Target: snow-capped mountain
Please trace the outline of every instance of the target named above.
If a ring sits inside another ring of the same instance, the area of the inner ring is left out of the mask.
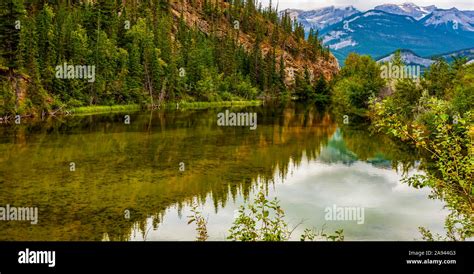
[[[307,31],[311,28],[316,30],[320,30],[337,23],[350,16],[357,13],[361,12],[351,6],[344,7],[338,8],[334,6],[329,7],[307,11],[295,9],[291,9],[283,10],[281,14],[287,13],[292,19],[296,19],[304,26]]]
[[[450,8],[452,9],[444,10],[438,9],[434,11],[420,21],[426,26],[433,26],[436,28],[446,28],[450,30],[456,30],[460,29],[466,31],[474,31],[474,14],[469,12],[461,11],[455,8]]]
[[[330,26],[322,30],[320,34],[325,45],[329,46],[333,53],[342,64],[349,52],[356,52],[360,54],[366,54],[376,58],[387,54],[401,48],[409,49],[415,52],[421,56],[429,56],[441,53],[454,51],[474,47],[474,32],[466,30],[462,28],[457,29],[447,28],[440,32],[439,25],[425,23],[432,17],[426,17],[422,20],[418,21],[412,17],[393,14],[377,10],[370,10],[366,12],[355,14],[336,24]]]
[[[463,11],[465,15],[470,16],[468,17],[474,18],[474,11],[468,11],[470,10],[466,11]]]
[[[376,6],[373,10],[380,11],[392,14],[412,17],[416,20],[421,21],[427,26],[436,26],[434,27],[446,26],[449,28],[460,28],[465,31],[474,31],[474,11],[462,11],[455,8],[445,10],[439,9],[434,5],[422,7],[411,3],[405,3],[403,4],[387,4]],[[309,10],[288,9],[281,11],[281,14],[287,13],[291,18],[296,19],[304,26],[307,31],[311,28],[321,30],[330,26],[336,24],[353,15],[363,13],[352,6],[342,7],[329,6],[324,8]]]
[[[453,58],[466,58],[470,63],[473,59],[474,61],[474,48],[469,48],[471,49],[465,49],[453,52],[452,52],[441,54],[436,55],[431,57],[432,59],[441,57],[449,62],[451,62],[455,59]]]
[[[402,15],[410,16],[416,19],[417,20],[419,20],[430,14],[435,10],[437,9],[437,7],[433,5],[432,6],[422,7],[416,5],[412,3],[405,3],[403,4],[398,4],[400,5],[392,4],[386,4],[380,5],[375,7],[374,10],[379,10],[384,11],[388,13]]]
[[[423,67],[428,67],[436,61],[434,61],[428,58],[424,58],[417,55],[417,54],[410,50],[401,50],[400,52],[401,58],[406,65],[419,65]],[[376,62],[390,62],[394,56],[395,52],[387,56],[381,58]]]
[[[466,49],[442,54],[433,55],[433,56],[422,57],[413,52],[414,51],[404,49],[400,50],[400,54],[403,61],[406,65],[419,65],[424,68],[428,67],[435,62],[436,59],[441,58],[445,60],[450,63],[454,61],[454,58],[466,58],[468,64],[472,64],[474,61],[474,48],[470,49]],[[378,58],[376,61],[380,63],[385,62],[390,62],[396,53],[394,52],[388,55]]]
[[[330,47],[341,65],[350,52],[356,52],[360,54],[368,54],[375,58],[389,54],[398,49],[408,49],[421,56],[428,56],[470,48],[474,48],[474,11],[462,11],[455,8],[449,9],[438,9],[435,5],[421,7],[411,3],[399,4],[390,4],[379,5],[372,10],[362,12],[351,6],[345,7],[330,7],[307,11],[299,10],[284,10],[282,14],[286,12],[293,18],[297,19],[304,26],[307,31],[311,28],[319,30],[320,37],[325,45]]]

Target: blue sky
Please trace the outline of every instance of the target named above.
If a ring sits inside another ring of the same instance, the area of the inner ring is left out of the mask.
[[[398,4],[406,2],[411,2],[421,6],[435,5],[440,8],[450,8],[455,7],[462,10],[474,10],[474,0],[272,0],[275,6],[278,1],[280,10],[288,8],[309,9],[319,8],[333,5],[336,6],[346,6],[351,5],[361,10],[367,10],[372,8],[377,5],[388,3]],[[271,0],[260,0],[264,5],[268,5]]]

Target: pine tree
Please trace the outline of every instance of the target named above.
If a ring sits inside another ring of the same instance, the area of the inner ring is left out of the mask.
[[[99,27],[104,30],[105,30],[109,37],[114,37],[115,35],[115,30],[117,19],[117,9],[116,5],[115,0],[98,0],[95,7],[97,10],[97,15],[100,19],[99,21],[101,26]]]
[[[21,19],[25,12],[22,0],[2,0],[0,3],[0,31],[1,51],[0,53],[3,60],[3,64],[8,67],[10,75],[12,76],[14,70],[19,68],[19,65],[17,57],[19,57],[18,50],[20,39]]]
[[[43,85],[46,90],[52,90],[53,88],[54,66],[59,64],[52,65],[55,59],[56,54],[56,50],[53,41],[55,41],[53,20],[55,15],[52,8],[49,5],[45,4],[42,9],[39,13],[36,18],[37,33],[38,61],[39,69]]]
[[[21,0],[2,0],[0,3],[0,40],[1,42],[0,55],[3,60],[2,62],[8,69],[8,77],[15,95],[15,110],[17,110],[19,106],[20,92],[15,74],[15,70],[20,69],[21,62],[18,57],[22,55],[17,51],[19,50],[20,38],[21,20],[24,13],[25,13],[23,3]]]

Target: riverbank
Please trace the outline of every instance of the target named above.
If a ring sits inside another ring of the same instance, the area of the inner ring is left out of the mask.
[[[166,108],[189,109],[203,109],[207,108],[228,107],[236,107],[255,106],[259,106],[263,104],[263,100],[253,100],[249,101],[232,101],[210,102],[190,102],[170,103],[166,104]]]
[[[180,110],[187,109],[204,109],[208,108],[229,107],[238,107],[255,106],[259,106],[263,104],[263,101],[259,100],[253,100],[249,101],[231,101],[209,102],[173,102],[165,103],[160,109],[165,109],[169,110],[176,109]],[[102,106],[89,106],[74,108],[66,112],[71,115],[90,115],[112,113],[118,112],[133,111],[138,111],[142,109],[148,107],[143,107],[137,104],[133,104],[129,105],[124,105]]]
[[[85,106],[74,108],[66,109],[59,111],[53,111],[54,115],[50,115],[49,117],[72,116],[83,116],[112,113],[133,112],[137,112],[141,110],[151,110],[151,107],[146,106],[142,106],[138,104],[130,104],[128,105],[96,106]],[[263,100],[252,100],[250,101],[231,101],[209,102],[169,102],[162,105],[162,107],[154,110],[183,110],[204,109],[211,108],[234,107],[241,107],[258,106],[263,105]],[[15,123],[15,116],[6,116],[4,117],[0,117],[0,124],[8,124]],[[29,115],[21,115],[20,119],[35,120],[41,120],[40,115],[27,114]]]
[[[102,106],[86,106],[82,107],[74,108],[67,112],[66,114],[75,115],[88,115],[101,114],[118,112],[131,111],[139,111],[141,108],[141,106],[137,104],[132,104],[130,105],[124,105]]]

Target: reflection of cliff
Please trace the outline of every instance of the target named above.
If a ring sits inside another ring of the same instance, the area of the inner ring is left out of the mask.
[[[26,133],[26,143],[16,144],[11,134],[6,134],[0,147],[0,184],[2,188],[0,203],[21,206],[37,206],[39,210],[39,224],[32,226],[26,223],[0,222],[0,240],[101,240],[106,233],[112,241],[128,239],[133,225],[137,224],[144,229],[146,217],[155,216],[155,225],[158,225],[166,209],[173,205],[180,207],[191,202],[193,198],[204,199],[211,196],[217,208],[239,194],[248,195],[253,183],[258,178],[270,181],[277,170],[285,177],[291,163],[300,164],[304,153],[311,159],[316,157],[336,128],[329,116],[320,114],[307,107],[296,108],[258,108],[246,110],[258,112],[258,129],[252,132],[247,128],[221,128],[216,125],[217,110],[191,111],[184,112],[131,115],[132,122],[129,126],[122,123],[122,116],[75,118],[63,123],[23,128]],[[69,162],[76,163],[76,172],[69,171]],[[179,162],[185,163],[185,172],[179,172]],[[130,220],[124,218],[125,209],[130,209]]]

